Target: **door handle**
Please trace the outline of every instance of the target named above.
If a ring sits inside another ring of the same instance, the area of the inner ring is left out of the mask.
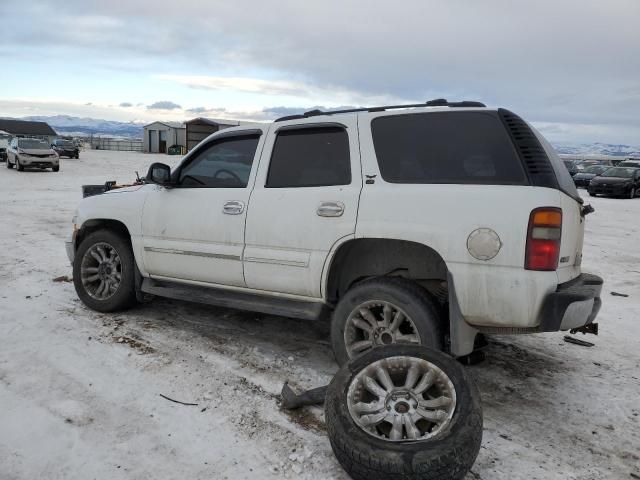
[[[317,215],[324,217],[339,217],[343,215],[345,207],[342,202],[321,202],[317,209]]]
[[[244,209],[244,203],[240,201],[226,201],[223,206],[223,213],[230,215],[238,215],[243,213]]]

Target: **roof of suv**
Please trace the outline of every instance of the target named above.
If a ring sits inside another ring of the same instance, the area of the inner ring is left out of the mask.
[[[308,111],[302,114],[292,115],[281,117],[275,120],[275,122],[308,118],[317,116],[341,114],[361,112],[377,112],[395,109],[401,109],[423,107],[443,107],[466,108],[485,108],[486,105],[477,101],[470,101],[450,102],[445,99],[435,99],[422,103],[416,104],[394,105],[371,107],[349,109],[329,111],[315,110]]]

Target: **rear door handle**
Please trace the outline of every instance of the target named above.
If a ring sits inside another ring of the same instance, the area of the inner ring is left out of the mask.
[[[317,215],[324,217],[339,217],[343,215],[345,207],[342,202],[321,202],[317,209]]]
[[[230,215],[238,215],[243,213],[244,209],[244,203],[240,201],[226,201],[223,206],[223,213]]]

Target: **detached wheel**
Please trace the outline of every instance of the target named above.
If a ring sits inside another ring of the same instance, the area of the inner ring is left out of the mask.
[[[396,277],[381,277],[364,281],[356,285],[348,291],[339,302],[333,314],[331,330],[332,347],[337,361],[341,366],[351,359],[378,347],[395,344],[406,344],[421,345],[438,350],[442,350],[443,336],[440,326],[442,321],[435,303],[423,288],[411,281]]]
[[[371,351],[343,366],[333,379],[328,389],[325,402],[325,414],[329,438],[335,455],[346,472],[356,480],[400,479],[405,480],[458,480],[463,478],[475,461],[481,445],[483,421],[480,396],[474,382],[457,361],[441,352],[418,346],[393,345]]]
[[[76,291],[80,299],[91,309],[102,312],[109,312],[126,309],[136,304],[135,285],[135,266],[133,254],[129,242],[121,236],[108,230],[99,230],[87,236],[81,243],[75,255],[73,269],[73,280]]]

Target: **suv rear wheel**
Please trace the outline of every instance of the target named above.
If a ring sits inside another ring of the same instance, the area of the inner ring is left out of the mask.
[[[73,269],[73,279],[76,292],[85,305],[96,311],[109,312],[126,309],[134,305],[136,301],[135,288],[135,265],[132,251],[129,242],[121,236],[111,231],[105,230],[99,230],[88,235],[81,243],[75,255]]]
[[[350,289],[340,300],[333,314],[331,333],[332,346],[337,362],[342,365],[351,359],[366,353],[377,347],[393,344],[421,345],[438,350],[443,348],[443,334],[440,327],[441,319],[434,301],[424,289],[412,281],[396,277],[379,277],[361,282]]]

